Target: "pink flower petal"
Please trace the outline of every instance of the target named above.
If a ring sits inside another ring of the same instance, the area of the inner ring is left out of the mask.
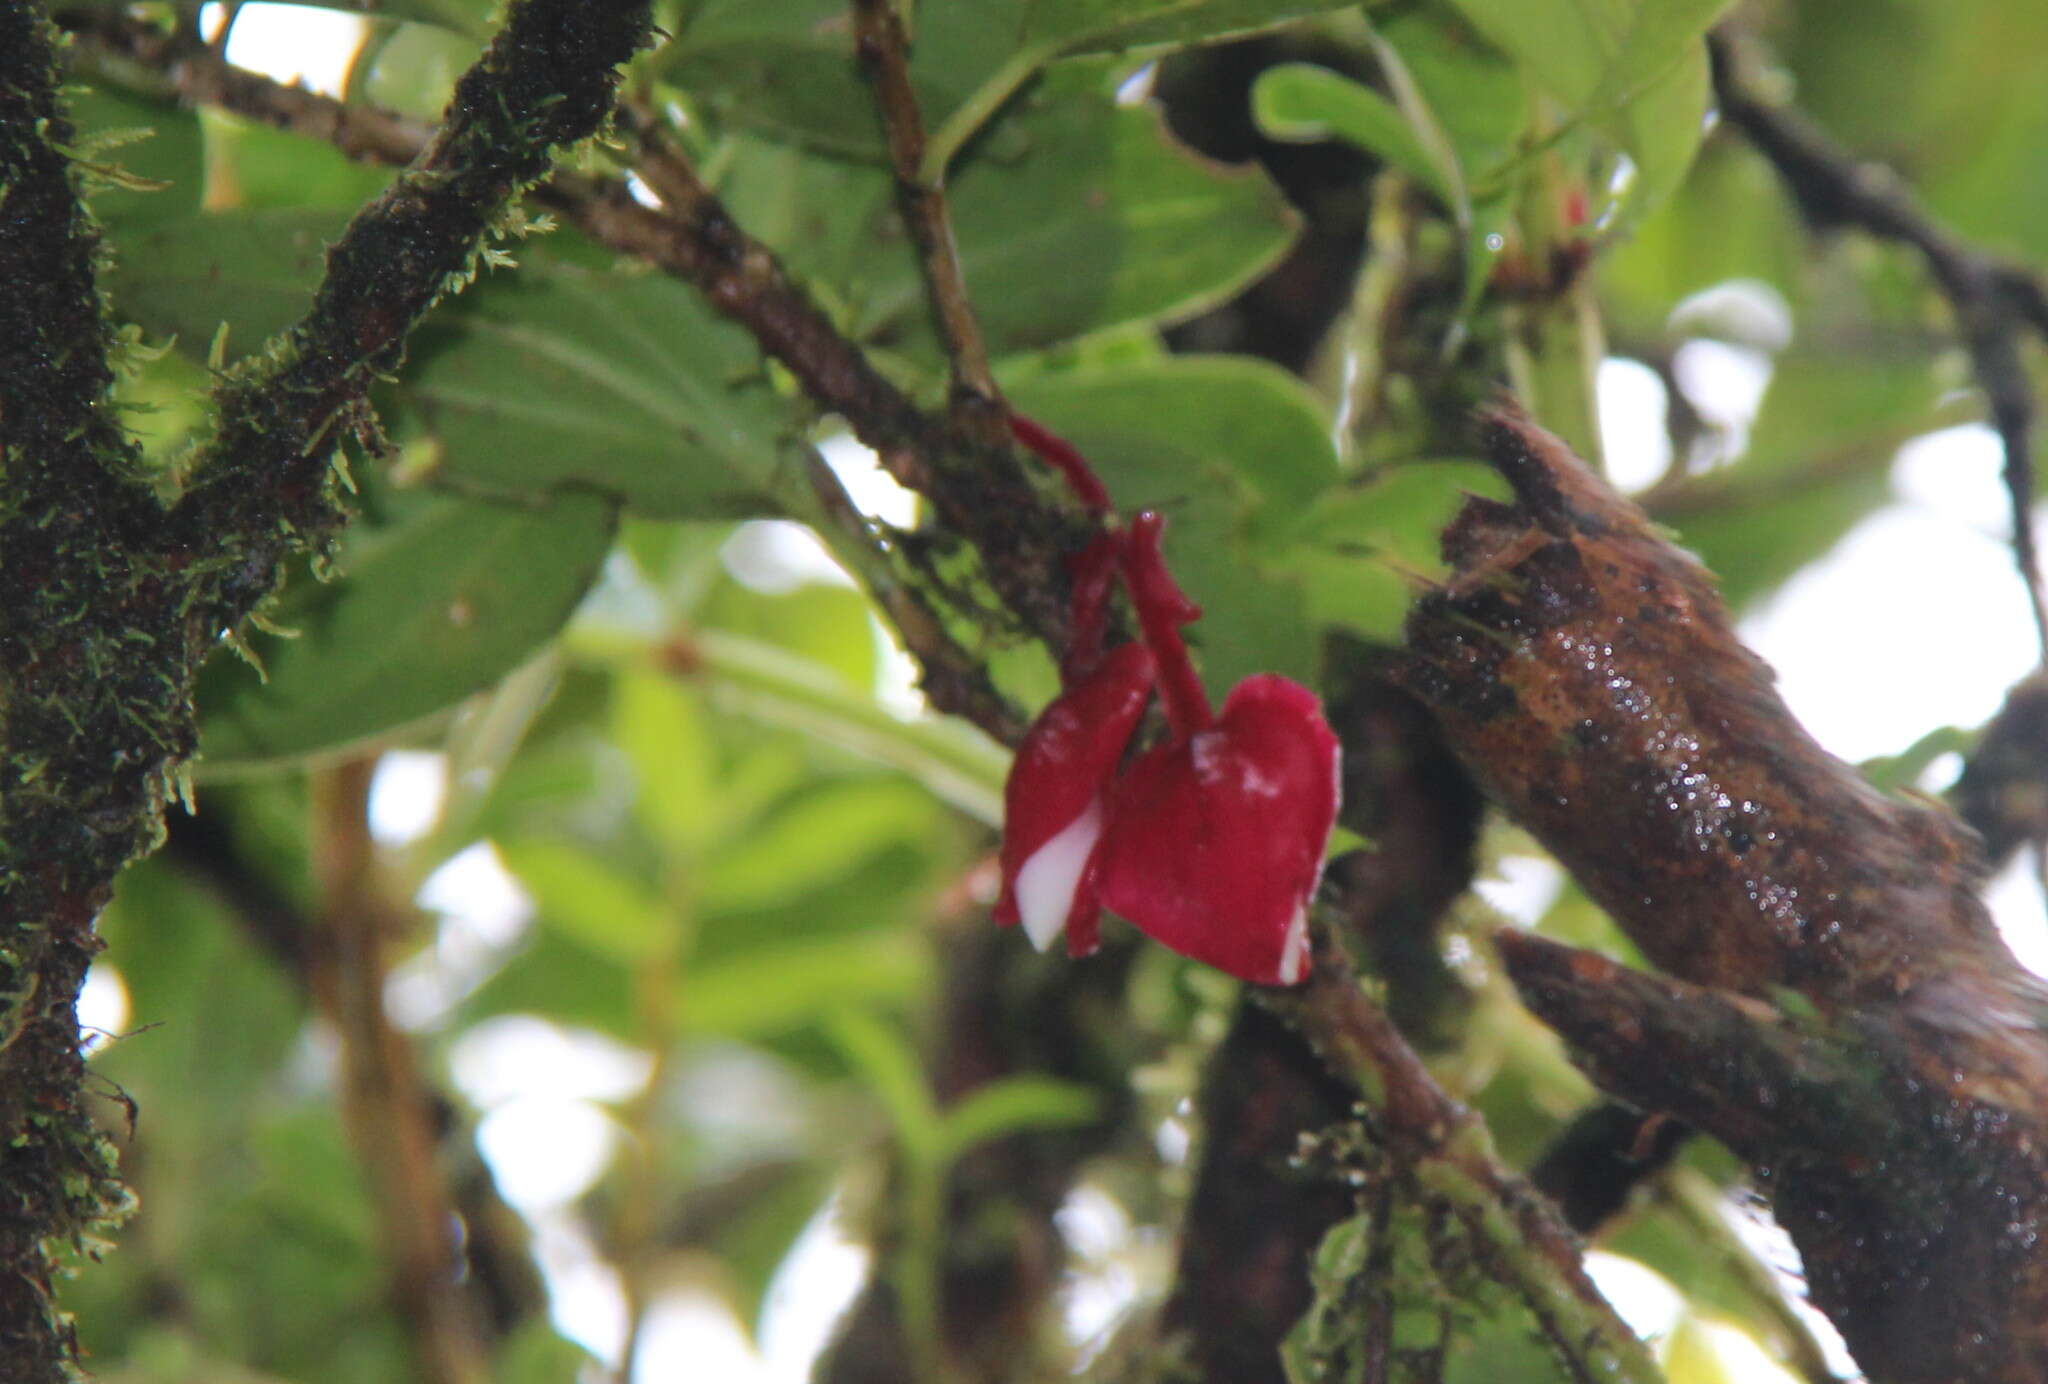
[[[1324,851],[1338,806],[1340,747],[1309,690],[1277,675],[1257,675],[1234,688],[1213,728],[1146,752],[1124,772],[1110,795],[1107,827],[1096,858],[1101,902],[1165,945],[1249,981],[1292,985],[1307,974],[1306,906],[1320,880]]]
[[[1095,670],[1049,704],[1021,742],[1005,788],[1005,825],[1001,854],[1002,888],[993,916],[1005,926],[1023,921],[1035,945],[1043,949],[1062,928],[1069,928],[1069,951],[1078,956],[1094,949],[1097,918],[1092,866],[1102,829],[1104,791],[1115,774],[1151,693],[1154,659],[1142,645],[1127,644],[1110,651]]]

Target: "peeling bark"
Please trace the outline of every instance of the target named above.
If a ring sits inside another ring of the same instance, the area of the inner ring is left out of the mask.
[[[1471,500],[1444,537],[1455,577],[1410,616],[1411,680],[1489,795],[1552,851],[1672,982],[1515,933],[1501,934],[1502,952],[1526,1003],[1566,1037],[1603,1087],[1644,1110],[1670,1112],[1723,1140],[1750,1163],[1803,1256],[1813,1293],[1874,1381],[2039,1380],[2048,1370],[2048,1253],[2038,1244],[2048,1199],[2048,991],[2013,960],[1976,893],[1984,869],[1972,836],[1936,805],[1888,799],[1818,747],[1786,710],[1766,665],[1738,643],[1708,574],[1549,435],[1506,407],[1484,418],[1485,443],[1516,501]]]

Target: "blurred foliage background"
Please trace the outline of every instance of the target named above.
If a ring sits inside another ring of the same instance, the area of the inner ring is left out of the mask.
[[[980,948],[1035,985],[1059,985],[1067,963],[986,931],[1005,752],[974,729],[931,715],[870,597],[877,561],[822,521],[803,458],[821,446],[860,504],[918,552],[916,504],[688,288],[559,227],[521,239],[434,318],[379,401],[391,454],[353,467],[359,515],[325,581],[297,573],[247,657],[209,669],[195,807],[122,883],[89,999],[106,1116],[142,1209],[68,1291],[93,1366],[106,1381],[379,1381],[437,1374],[409,1317],[405,1216],[441,1204],[463,1225],[469,1303],[493,1380],[800,1378],[878,1243],[910,1316],[928,1298],[949,1171],[1020,1131],[1065,1150],[1056,1299],[1008,1378],[1128,1371],[1171,1273],[1173,1234],[1204,1137],[1189,1100],[1233,1003],[1228,982],[1152,947],[1104,954],[1092,1018],[971,1080],[957,1072],[948,984]],[[1503,379],[1589,457],[1600,457],[1753,608],[1885,502],[1900,445],[1983,415],[1945,309],[1911,251],[1810,228],[1755,150],[1714,123],[1703,32],[1727,7],[1709,0],[1099,3],[923,0],[911,73],[950,170],[957,240],[1001,379],[1018,407],[1080,442],[1124,505],[1165,508],[1180,578],[1204,605],[1203,670],[1218,689],[1259,668],[1323,680],[1334,636],[1386,645],[1462,493],[1496,485],[1469,455],[1463,412]],[[168,101],[160,75],[105,56],[83,6],[74,107],[103,179],[112,309],[136,331],[123,397],[167,474],[197,423],[209,370],[253,348],[303,310],[327,236],[390,175],[306,135]],[[637,61],[631,92],[669,124],[739,223],[775,248],[842,329],[926,398],[944,376],[840,5],[830,0],[707,0],[661,6],[666,40]],[[1893,167],[1955,233],[2019,262],[2048,263],[2048,10],[2026,0],[1758,0],[1727,19],[1770,45],[1774,79],[1857,153]],[[1695,1146],[1603,1231],[1604,1274],[1686,1384],[1824,1368],[1725,1154]],[[1440,1080],[1482,1110],[1511,1160],[1533,1161],[1592,1093],[1506,993],[1477,940],[1498,916],[1468,895],[1438,939],[1464,993],[1451,1038],[1429,1047]],[[283,30],[282,48],[344,44],[342,96],[429,122],[490,30],[484,0],[334,1],[356,27]],[[1055,687],[1050,661],[997,620],[957,617],[958,633],[1027,709]],[[1603,437],[1596,389],[1618,359],[1663,407]],[[1605,918],[1566,886],[1535,925],[1627,955]],[[1908,785],[1969,726],[1896,747],[1887,778]],[[196,22],[242,57],[218,7],[135,6],[138,23]],[[1466,1352],[1452,1378],[1543,1378],[1544,1362]],[[922,562],[978,607],[973,570],[938,542]],[[1537,848],[1502,827],[1482,847],[1525,875]],[[592,171],[631,170],[623,143],[579,155]],[[431,1118],[409,1134],[390,1123],[411,1091]],[[288,9],[250,3],[231,18],[246,33]]]

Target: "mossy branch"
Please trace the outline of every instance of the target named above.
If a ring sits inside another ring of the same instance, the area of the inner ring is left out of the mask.
[[[109,402],[111,337],[94,277],[98,241],[80,199],[60,106],[56,40],[34,6],[0,6],[0,462],[0,988],[10,1040],[0,1058],[0,1298],[0,1378],[28,1381],[65,1378],[75,1371],[75,1341],[50,1292],[57,1258],[117,1212],[126,1198],[83,1106],[75,998],[97,944],[92,924],[122,866],[160,839],[163,798],[196,744],[189,690],[200,663],[271,589],[288,554],[323,547],[343,522],[330,465],[343,436],[369,430],[365,390],[398,363],[406,336],[441,294],[465,280],[487,233],[517,192],[548,172],[555,147],[593,134],[612,107],[618,67],[647,37],[646,0],[522,0],[480,62],[461,81],[441,132],[414,166],[356,218],[329,254],[328,273],[309,316],[254,360],[227,374],[215,392],[216,434],[191,462],[183,495],[166,510],[144,482]]]

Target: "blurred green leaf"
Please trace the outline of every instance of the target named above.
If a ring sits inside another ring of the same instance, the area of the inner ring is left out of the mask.
[[[1005,1078],[979,1087],[942,1113],[937,1132],[941,1157],[950,1160],[987,1141],[1022,1131],[1085,1125],[1099,1116],[1099,1094],[1084,1086],[1039,1075],[1025,1074]]]
[[[1345,0],[979,0],[972,4],[931,5],[917,12],[908,72],[926,123],[934,131],[962,118],[967,126],[946,137],[957,147],[1036,73],[1057,57],[1196,42],[1238,34],[1345,7]],[[665,77],[711,107],[722,119],[749,129],[847,156],[878,160],[883,152],[870,94],[857,77],[850,16],[838,0],[786,0],[771,6],[744,0],[705,0],[658,63]]]
[[[564,1380],[576,1378],[587,1368],[595,1368],[593,1357],[581,1346],[563,1337],[547,1319],[534,1319],[522,1324],[497,1348],[493,1376],[500,1384],[560,1384]]]
[[[1582,118],[1608,133],[1633,160],[1636,172],[1623,212],[1624,224],[1641,219],[1679,184],[1703,134],[1709,83],[1701,36],[1730,0],[1450,0],[1494,44],[1524,65],[1563,105],[1572,118]]]
[[[176,335],[181,354],[204,364],[221,323],[228,324],[228,359],[246,355],[305,315],[325,265],[325,248],[348,220],[344,212],[295,208],[204,213],[161,222],[122,238],[123,249],[106,281],[117,312],[158,337]]]
[[[1057,44],[1060,53],[1115,52],[1140,47],[1197,43],[1246,33],[1347,7],[1344,0],[1039,0],[1030,6],[1029,41],[1041,44]]]
[[[66,109],[74,128],[72,147],[87,166],[103,165],[119,170],[118,180],[109,184],[104,177],[88,180],[92,210],[108,229],[124,237],[136,229],[197,214],[205,188],[204,143],[199,118],[193,111],[146,101],[105,85],[71,91]],[[122,185],[131,179],[166,185],[153,188]]]
[[[683,922],[670,904],[619,869],[586,850],[562,842],[531,840],[497,842],[504,863],[534,900],[540,927],[557,930],[587,949],[628,967],[675,948]]]
[[[622,669],[613,682],[612,735],[632,760],[638,785],[634,800],[635,813],[650,837],[667,851],[690,855],[708,838],[719,807],[715,796],[718,756],[702,697],[673,679]]]
[[[351,160],[336,147],[210,108],[200,113],[207,148],[207,205],[222,215],[238,210],[296,210],[328,207],[345,216],[387,186],[398,172],[388,166]]]
[[[1362,84],[1329,69],[1308,64],[1283,64],[1261,72],[1252,92],[1254,116],[1263,132],[1273,139],[1308,142],[1337,137],[1373,153],[1413,177],[1449,207],[1462,202],[1462,190],[1455,185],[1457,170],[1447,170],[1416,136],[1407,119],[1394,104]]]
[[[990,825],[1000,824],[1002,791],[1011,758],[1007,750],[957,718],[932,716],[905,719],[834,677],[828,669],[776,647],[718,630],[704,632],[691,640],[701,676],[715,688],[719,707],[858,753],[907,774],[940,799]]]
[[[437,125],[452,96],[456,80],[479,56],[479,39],[490,31],[490,25],[453,23],[444,28],[421,24],[407,24],[372,44],[360,62],[367,62],[367,70],[358,79],[363,100],[431,124]]]
[[[917,786],[892,776],[827,781],[787,802],[707,860],[698,893],[699,905],[708,913],[759,907],[790,900],[818,890],[891,841],[921,839],[936,826],[938,806]]]
[[[893,1131],[907,1158],[919,1166],[931,1169],[944,1158],[944,1128],[931,1094],[922,1063],[912,1047],[896,1028],[860,1010],[844,1009],[834,1012],[826,1021],[826,1033],[856,1073],[874,1093],[890,1119]]]
[[[800,663],[821,690],[834,686],[842,695],[872,703],[880,655],[871,607],[865,595],[851,586],[811,580],[789,591],[761,592],[732,579],[715,583],[698,606],[695,623],[711,637],[706,649],[722,649],[738,660],[742,646],[764,651],[761,662],[791,670]]]
[[[200,679],[201,748],[210,769],[219,770],[299,758],[363,741],[449,707],[509,673],[565,622],[608,551],[614,523],[611,504],[594,496],[567,496],[544,508],[518,508],[462,499],[411,494],[391,496],[389,510],[360,519],[347,531],[338,560],[341,577],[322,584],[302,574],[266,613],[290,638],[257,633],[250,638],[269,678],[229,656],[212,659]]]
[[[680,1020],[688,1031],[759,1040],[813,1024],[839,1006],[900,1007],[929,992],[933,970],[923,942],[913,934],[894,930],[872,929],[840,937],[755,947],[720,960],[693,964],[685,978]]]

